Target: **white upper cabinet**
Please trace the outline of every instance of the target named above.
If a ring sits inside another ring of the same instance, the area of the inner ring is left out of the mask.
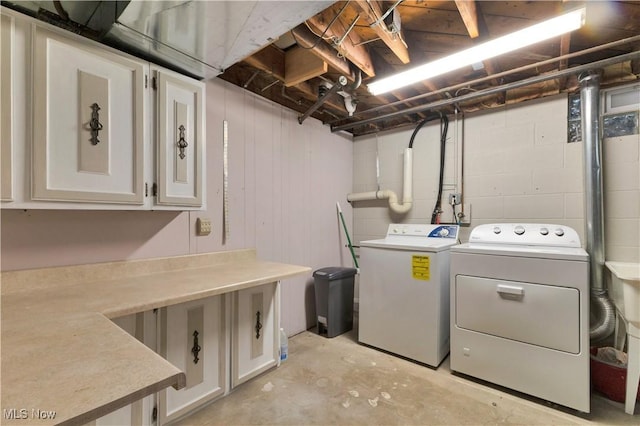
[[[157,145],[157,204],[163,205],[202,206],[203,196],[205,125],[203,104],[204,84],[182,76],[152,67],[152,72],[155,76],[157,91],[156,137]]]
[[[32,198],[36,200],[50,200],[136,204],[144,204],[143,154],[144,146],[144,95],[145,63],[129,59],[104,50],[87,46],[79,40],[73,40],[36,26],[34,45],[33,193]]]
[[[2,7],[0,127],[2,139],[0,162],[2,176],[0,195],[3,208],[46,209],[195,210],[205,208],[205,85],[201,82],[36,20]]]

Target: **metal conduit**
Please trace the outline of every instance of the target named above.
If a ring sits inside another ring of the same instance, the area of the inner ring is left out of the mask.
[[[583,161],[585,184],[585,218],[586,250],[589,256],[591,295],[594,321],[590,328],[590,340],[597,341],[606,338],[613,332],[615,325],[615,309],[607,294],[604,283],[604,264],[605,260],[604,241],[602,148],[601,133],[599,123],[600,100],[599,89],[600,76],[598,72],[590,71],[579,76],[581,100],[581,112],[583,148]]]
[[[447,92],[467,87],[476,84],[535,68],[554,63],[606,49],[634,42],[640,41],[640,35],[638,35],[603,44],[598,46],[567,54],[534,63],[498,73],[466,82],[440,89],[427,93],[411,97],[361,111],[355,115],[358,117],[368,113],[376,112],[384,109],[414,101],[423,99]],[[342,118],[330,124],[333,125],[345,120]]]
[[[595,68],[602,68],[617,63],[640,58],[640,50],[583,65],[582,65],[548,74],[533,77],[523,80],[502,85],[448,99],[436,101],[428,104],[411,107],[403,110],[390,113],[341,125],[331,126],[331,131],[335,132],[352,129],[356,127],[375,122],[399,116],[416,113],[439,108],[453,104],[466,101],[512,89],[518,88],[561,77],[577,74],[588,71]]]

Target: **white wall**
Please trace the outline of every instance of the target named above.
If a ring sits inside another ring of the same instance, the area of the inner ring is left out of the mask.
[[[577,230],[584,244],[584,228],[582,143],[567,143],[567,99],[565,94],[490,111],[466,115],[463,126],[451,117],[445,169],[445,193],[443,197],[443,221],[452,221],[451,207],[447,205],[447,191],[462,191],[460,172],[464,163],[464,203],[471,206],[471,227],[462,229],[461,238],[464,243],[471,229],[481,223],[506,222],[541,222],[567,225]],[[640,262],[640,196],[639,155],[640,135],[603,140],[606,256],[608,260]],[[414,208],[405,216],[391,215],[384,202],[358,203],[354,211],[354,238],[356,242],[383,237],[390,222],[430,223],[437,190],[439,147],[439,125],[435,122],[421,129],[414,143]],[[376,190],[376,151],[379,158],[380,186],[402,193],[402,152],[408,145],[413,128],[356,138],[354,142],[354,192]]]
[[[1,270],[10,270],[211,252],[255,247],[260,259],[310,266],[314,269],[326,266],[353,266],[336,213],[335,202],[344,200],[352,185],[352,144],[350,136],[331,134],[328,127],[311,118],[298,125],[297,114],[218,79],[207,82],[207,210],[202,212],[66,211],[38,210],[23,211],[1,210]],[[312,279],[310,275],[284,281],[282,288],[282,321],[287,334],[294,334],[314,325],[314,300]],[[229,124],[229,202],[230,238],[225,242],[222,237],[222,123],[225,118]],[[195,222],[198,217],[211,218],[214,231],[207,237],[195,237]],[[341,203],[347,222],[351,223],[351,207],[346,203]]]

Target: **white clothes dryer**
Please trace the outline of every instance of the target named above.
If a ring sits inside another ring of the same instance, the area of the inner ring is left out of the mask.
[[[358,338],[359,342],[432,366],[437,367],[449,351],[449,248],[457,243],[459,227],[454,225],[396,224],[390,224],[385,239],[365,241],[360,242],[360,269]]]
[[[589,273],[588,254],[581,247],[578,234],[567,226],[544,224],[520,224],[503,223],[480,225],[471,231],[469,242],[452,248],[450,273],[451,295],[451,370],[475,377],[584,412],[590,412],[589,296]]]

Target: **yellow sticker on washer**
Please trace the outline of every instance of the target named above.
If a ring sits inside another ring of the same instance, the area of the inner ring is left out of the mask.
[[[430,280],[430,260],[429,256],[425,256],[414,255],[412,258],[412,275],[414,279],[427,281]]]

